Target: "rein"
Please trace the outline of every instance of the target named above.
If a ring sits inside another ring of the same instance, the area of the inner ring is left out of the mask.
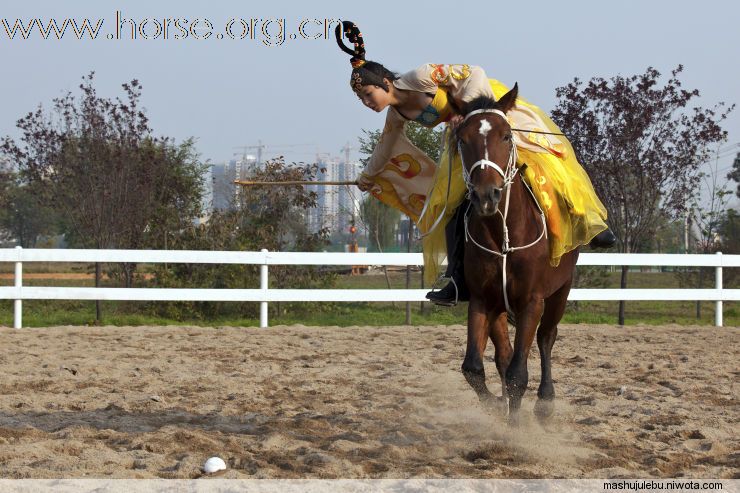
[[[462,171],[463,179],[468,190],[468,199],[473,190],[471,179],[473,173],[478,167],[483,171],[488,167],[492,168],[504,178],[504,192],[506,196],[503,215],[498,208],[497,213],[502,217],[503,233],[503,245],[500,252],[487,248],[476,241],[472,236],[468,228],[469,216],[471,204],[469,203],[464,218],[465,240],[471,242],[482,250],[502,258],[502,273],[504,302],[507,312],[511,312],[507,292],[507,275],[506,270],[508,254],[515,251],[530,248],[539,242],[543,237],[547,239],[547,227],[545,215],[534,194],[530,187],[522,179],[521,181],[533,199],[538,209],[543,226],[539,236],[532,242],[526,245],[518,246],[510,246],[509,231],[507,224],[509,208],[511,187],[519,170],[516,166],[517,153],[516,146],[512,140],[507,164],[504,170],[496,163],[488,159],[488,145],[484,147],[485,151],[483,159],[477,161],[467,170],[463,161]],[[499,115],[506,120],[505,114],[501,110],[491,109],[483,109],[470,112],[460,124],[465,124],[470,117],[483,113],[491,113]],[[458,150],[461,160],[463,160],[461,145],[458,140]]]

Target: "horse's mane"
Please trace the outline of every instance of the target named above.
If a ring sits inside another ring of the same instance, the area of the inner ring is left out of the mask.
[[[463,112],[463,116],[468,114],[473,111],[484,109],[498,109],[498,102],[492,98],[487,96],[479,96],[471,101],[465,105]]]
[[[479,96],[468,103],[461,109],[462,116],[466,116],[473,111],[483,109],[498,109],[498,102],[492,98],[487,96]],[[460,127],[458,126],[450,135],[450,146],[455,149],[457,148],[458,134]]]

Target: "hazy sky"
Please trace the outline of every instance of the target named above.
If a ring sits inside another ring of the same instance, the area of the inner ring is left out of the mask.
[[[281,19],[286,33],[297,33],[303,19],[305,35],[320,35],[323,28],[312,19],[348,19],[356,22],[364,34],[368,58],[379,61],[400,73],[425,62],[480,64],[490,76],[510,85],[518,80],[521,94],[548,111],[556,105],[555,89],[577,77],[633,75],[653,66],[666,75],[680,63],[686,67],[681,79],[686,88],[699,88],[703,106],[740,101],[740,6],[729,1],[528,1],[405,2],[399,1],[325,2],[271,1],[252,6],[249,2],[155,1],[115,2],[86,1],[66,2],[52,1],[2,2],[0,16],[11,29],[17,18],[27,23],[37,17],[45,24],[52,18],[61,26],[66,18],[102,22],[98,39],[77,40],[69,25],[63,40],[43,40],[36,26],[28,39],[9,39],[4,25],[0,24],[0,134],[16,136],[15,121],[40,103],[48,107],[52,99],[76,88],[82,76],[94,69],[99,92],[107,97],[121,95],[120,84],[137,77],[143,85],[143,101],[156,133],[182,139],[193,136],[204,159],[220,162],[230,159],[242,145],[268,144],[267,155],[283,152],[289,160],[312,160],[317,152],[337,154],[347,142],[355,148],[350,157],[357,159],[357,138],[363,129],[381,128],[385,117],[362,106],[349,88],[350,58],[338,49],[333,39],[286,39],[278,46]],[[730,135],[718,167],[729,169],[740,139],[740,111],[735,111],[724,125]],[[123,39],[116,39],[116,13],[136,22],[150,38],[170,19],[167,39],[130,39],[130,23],[124,24]],[[232,18],[232,33],[238,37],[246,26],[255,29],[253,39],[217,39]],[[199,19],[193,34],[182,40],[174,19],[187,28]],[[273,46],[266,46],[265,19],[274,19],[266,27]],[[209,29],[206,20],[213,26],[210,38],[201,40]]]

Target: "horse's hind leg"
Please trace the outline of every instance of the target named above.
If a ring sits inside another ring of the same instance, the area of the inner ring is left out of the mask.
[[[538,392],[538,399],[535,404],[534,411],[536,416],[540,419],[545,419],[551,416],[554,411],[554,399],[555,395],[551,369],[551,352],[556,339],[558,330],[557,326],[564,313],[571,282],[569,282],[546,300],[543,316],[537,332],[537,342],[539,349],[541,364],[541,380]]]
[[[485,383],[485,374],[482,357],[485,350],[489,333],[489,316],[483,303],[473,298],[469,303],[468,318],[468,323],[467,344],[465,357],[462,366],[462,371],[467,381],[475,391],[481,401],[487,404],[495,401],[493,394],[489,391]]]

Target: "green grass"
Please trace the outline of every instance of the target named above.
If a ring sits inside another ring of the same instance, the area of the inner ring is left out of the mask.
[[[281,314],[277,313],[278,303],[270,303],[270,325],[286,324],[321,325],[399,325],[405,322],[406,302],[386,303],[348,303],[280,303]],[[257,303],[250,304],[253,317],[244,317],[235,312],[242,307],[235,303],[223,305],[227,313],[205,319],[185,318],[170,318],[152,315],[145,302],[102,302],[103,323],[107,325],[191,325],[214,326],[258,326]],[[657,325],[669,324],[714,325],[714,302],[701,302],[701,319],[695,317],[696,302],[659,302],[645,301],[626,303],[626,325],[640,324]],[[23,307],[23,326],[90,325],[95,321],[95,303],[88,301],[25,300]],[[617,320],[618,302],[571,302],[563,319],[563,323],[614,324]],[[436,325],[465,324],[468,304],[452,308],[437,307],[427,304],[422,314],[420,302],[412,302],[411,307],[411,323],[415,325]],[[630,272],[628,288],[670,288],[679,287],[674,273],[662,273]],[[338,276],[335,289],[375,289],[388,287],[384,275],[344,276]],[[24,285],[93,286],[93,280],[62,280],[26,279]],[[740,305],[736,302],[724,302],[724,324],[728,326],[740,326]],[[0,325],[11,326],[13,322],[13,304],[11,300],[1,300],[0,305]],[[405,288],[405,272],[394,271],[389,274],[390,288]],[[610,273],[607,287],[619,287],[619,273]],[[411,288],[420,288],[420,273],[413,272],[411,282]],[[12,280],[3,280],[2,285],[12,285]]]

